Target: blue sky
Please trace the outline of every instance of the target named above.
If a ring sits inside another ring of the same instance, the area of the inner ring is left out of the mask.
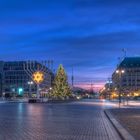
[[[132,56],[139,55],[140,49],[140,0],[116,0],[118,1],[110,0],[25,0],[21,1],[17,0],[4,0],[0,2],[0,49],[1,47],[0,56],[0,60],[11,60],[34,59],[53,59],[56,66],[60,63],[63,63],[67,70],[70,77],[71,73],[71,68],[74,67],[75,80],[75,84],[86,84],[92,81],[96,86],[101,85],[110,77],[118,62],[118,57],[123,57],[122,49],[125,48],[128,56]]]

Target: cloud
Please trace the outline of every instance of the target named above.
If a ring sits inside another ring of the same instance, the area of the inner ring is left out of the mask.
[[[54,60],[56,64],[63,63],[68,71],[70,76],[72,66],[76,67],[75,68],[75,75],[80,82],[84,78],[88,81],[92,80],[99,84],[105,82],[108,76],[110,76],[112,72],[116,66],[117,62],[117,58],[123,55],[121,51],[123,47],[126,48],[128,52],[128,55],[136,54],[140,51],[139,47],[140,41],[140,19],[139,21],[140,13],[139,9],[140,5],[140,0],[119,0],[115,1],[111,0],[53,0],[26,0],[22,1],[14,0],[6,0],[4,1],[0,1],[0,48],[1,50],[0,55],[0,59],[10,60],[19,59],[45,59],[49,58]]]

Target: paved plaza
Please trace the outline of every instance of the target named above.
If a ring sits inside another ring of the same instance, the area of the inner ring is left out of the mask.
[[[120,139],[114,128],[108,120],[105,115],[103,111],[105,107],[103,102],[92,100],[86,100],[82,101],[70,103],[54,104],[38,104],[16,103],[4,103],[0,104],[0,140],[120,140]]]

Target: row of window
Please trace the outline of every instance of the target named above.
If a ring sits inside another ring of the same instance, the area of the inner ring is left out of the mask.
[[[23,70],[19,70],[21,71],[8,71],[4,72],[6,76],[7,75],[16,75],[21,74],[25,74],[27,73]]]
[[[6,80],[3,82],[7,84],[18,83],[27,83],[29,81],[27,80]]]
[[[140,87],[140,84],[134,85],[136,84],[122,84],[122,86],[128,87],[126,86],[133,87]]]
[[[124,82],[140,82],[140,79],[123,79],[125,80],[121,80]]]
[[[16,91],[12,91],[12,89],[10,88],[5,88],[4,91],[7,92],[16,92],[17,91],[18,93],[18,88]],[[24,89],[24,92],[28,92],[32,91],[33,92],[37,90],[35,89],[30,89],[32,90],[28,89]]]
[[[11,79],[9,80],[18,79],[30,79],[29,76],[23,76],[25,75],[21,76],[5,76],[5,79]]]

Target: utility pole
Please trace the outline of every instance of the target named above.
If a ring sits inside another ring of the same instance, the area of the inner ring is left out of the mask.
[[[122,89],[121,91],[122,87],[122,77],[125,72],[126,71],[122,69],[118,69],[117,71],[116,69],[116,74],[118,75],[119,81],[119,109],[121,105],[121,93]]]

